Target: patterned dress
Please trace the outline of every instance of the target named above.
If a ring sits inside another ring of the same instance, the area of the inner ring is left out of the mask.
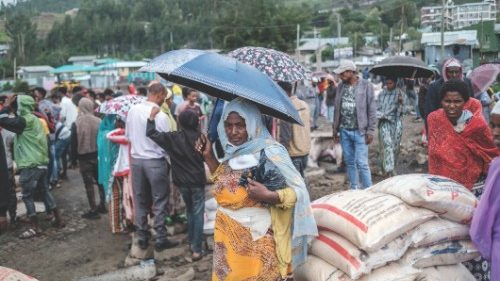
[[[400,89],[389,90],[385,89],[380,95],[378,99],[378,106],[377,113],[379,120],[378,124],[380,160],[384,173],[393,172],[396,165],[400,149],[400,145],[403,129],[401,117],[403,113],[403,95]]]
[[[472,274],[477,281],[490,281],[490,270],[491,270],[489,262],[481,256],[477,258],[463,263]],[[471,192],[476,196],[478,200],[480,200],[484,187],[486,179],[482,178],[475,184]]]
[[[250,231],[235,220],[218,210],[216,217],[214,235],[214,248],[212,280],[216,281],[231,280],[260,280],[273,281],[284,280],[281,276],[278,269],[278,261],[276,253],[276,247],[272,231],[268,231],[264,236],[255,241],[253,241]],[[267,208],[262,204],[249,198],[246,189],[238,184],[241,176],[243,172],[232,170],[227,164],[222,164],[214,174],[214,178],[215,186],[213,192],[214,196],[221,207],[233,210],[237,210],[246,207],[256,207]]]

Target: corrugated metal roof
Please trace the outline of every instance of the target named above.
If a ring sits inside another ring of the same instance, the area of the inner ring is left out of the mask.
[[[89,61],[94,60],[98,57],[94,55],[90,55],[92,56],[73,56],[68,59],[68,62],[83,61]]]
[[[467,45],[478,46],[479,44],[477,37],[477,30],[464,30],[460,31],[446,32],[444,34],[444,45],[448,46],[449,45],[457,44],[462,45]],[[430,33],[422,33],[421,44],[426,45],[441,45],[441,32],[434,32]]]
[[[144,66],[147,65],[147,62],[143,61],[120,61],[118,62],[114,62],[103,65],[103,67],[107,69],[112,68],[139,68]]]
[[[18,72],[50,72],[54,70],[54,68],[50,66],[46,65],[41,65],[37,66],[20,66]]]
[[[341,45],[348,44],[350,38],[346,37],[341,37],[339,38],[313,38],[303,39],[300,41],[305,43],[299,47],[299,51],[315,51],[319,46],[323,46],[327,44],[329,44],[333,46],[343,44]]]
[[[56,73],[54,74],[61,73],[68,73],[87,72],[93,72],[102,70],[102,67],[89,66],[83,65],[63,65],[53,70],[52,73]]]

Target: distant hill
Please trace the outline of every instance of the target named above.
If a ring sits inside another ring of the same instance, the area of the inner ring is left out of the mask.
[[[68,10],[75,8],[79,8],[82,0],[20,0],[14,1],[3,1],[3,7],[10,8],[14,9],[16,11],[23,12],[40,13],[44,12],[49,13],[63,13]],[[13,3],[17,3],[14,7]]]

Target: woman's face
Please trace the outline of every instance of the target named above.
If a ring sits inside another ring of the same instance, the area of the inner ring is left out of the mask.
[[[451,122],[455,124],[455,123],[460,117],[462,113],[464,107],[465,101],[461,95],[456,91],[450,91],[446,93],[441,102],[441,104],[448,118]]]
[[[500,148],[500,114],[492,114],[490,118],[490,127],[492,131],[493,136],[495,145],[499,148]]]
[[[244,119],[240,117],[240,115],[232,111],[224,122],[224,129],[230,143],[236,146],[240,146],[248,140],[248,134],[246,128],[246,124]]]
[[[387,80],[386,82],[386,86],[388,90],[392,90],[395,89],[396,84],[395,83],[393,80]]]

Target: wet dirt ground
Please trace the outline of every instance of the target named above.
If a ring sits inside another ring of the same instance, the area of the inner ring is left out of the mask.
[[[40,213],[44,232],[41,236],[26,240],[21,240],[16,237],[28,226],[22,223],[16,228],[0,236],[0,265],[12,268],[34,277],[42,281],[61,281],[74,280],[80,277],[94,275],[122,268],[130,247],[131,239],[130,235],[115,235],[111,234],[107,216],[103,214],[99,220],[85,220],[79,217],[87,208],[87,201],[81,176],[77,170],[68,170],[70,180],[63,182],[62,187],[52,191],[62,212],[67,225],[62,229],[51,228],[48,222],[44,221],[45,215]],[[158,268],[167,275],[159,278],[172,277],[164,280],[173,280],[192,267],[196,275],[188,280],[210,280],[212,255],[208,253],[201,261],[191,263],[184,258],[187,254],[186,234],[178,234],[171,239],[183,242],[177,248],[166,250],[170,252],[166,261],[158,263]],[[417,164],[417,158],[425,158],[426,149],[420,145],[423,122],[415,122],[413,116],[407,116],[404,121],[404,133],[400,158],[396,170],[398,174],[402,174],[416,172],[421,173],[426,171],[426,164]],[[348,188],[344,174],[335,172],[337,167],[333,162],[326,159],[318,164],[326,172],[322,175],[309,178],[312,201],[327,194]],[[376,136],[370,148],[369,156],[374,184],[384,178],[379,175],[378,160],[378,142]],[[325,131],[331,131],[330,126],[322,120],[320,130]]]

